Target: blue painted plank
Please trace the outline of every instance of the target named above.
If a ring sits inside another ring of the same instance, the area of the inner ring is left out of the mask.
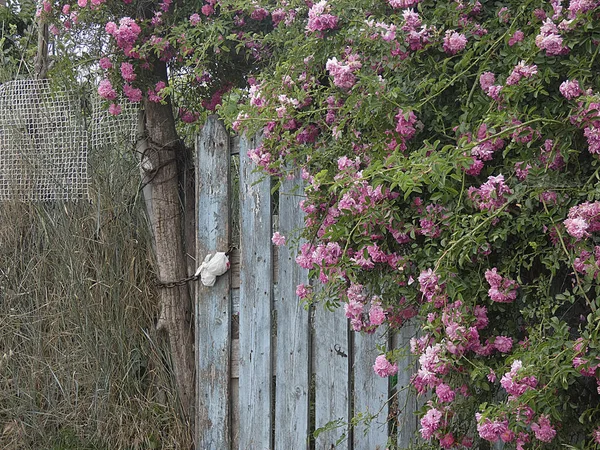
[[[204,450],[229,450],[231,446],[230,419],[230,363],[231,341],[231,298],[230,273],[220,276],[213,287],[205,287],[198,281],[196,309],[197,401],[196,428],[196,448]],[[230,234],[229,192],[230,162],[229,136],[222,124],[214,116],[209,118],[197,140],[197,151],[198,163],[196,168],[197,176],[197,262],[202,262],[206,254],[228,250]]]
[[[248,138],[243,135],[240,141],[240,227],[241,247],[239,309],[239,331],[240,339],[239,368],[239,446],[241,450],[247,449],[266,450],[272,448],[272,328],[273,302],[272,294],[273,272],[272,234],[271,219],[271,187],[270,178],[259,172],[254,172],[256,167],[247,155],[248,150],[260,144],[260,137]]]
[[[372,367],[378,354],[377,345],[386,344],[386,337],[382,337],[380,331],[371,335],[354,333],[353,371],[354,375],[354,415],[361,414],[365,417],[374,416],[368,425],[361,424],[353,430],[353,450],[383,450],[387,448],[389,406],[387,402],[389,398],[388,384],[388,378],[381,378],[375,373]]]
[[[275,450],[299,450],[308,448],[309,422],[310,341],[309,326],[309,313],[304,308],[295,292],[297,284],[308,283],[308,272],[295,263],[296,252],[288,245],[279,247],[277,318],[276,381],[275,406]],[[302,183],[297,179],[285,179],[280,188],[279,207],[280,232],[289,238],[303,227],[304,219],[298,204],[303,190],[297,188]]]

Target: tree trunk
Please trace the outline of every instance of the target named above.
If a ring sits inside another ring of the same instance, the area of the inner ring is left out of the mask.
[[[167,283],[184,279],[188,277],[183,229],[183,211],[181,206],[178,175],[178,164],[186,160],[181,153],[185,151],[176,132],[172,109],[169,103],[164,105],[146,100],[143,135],[138,143],[141,159],[141,167],[144,185],[144,195],[152,232],[156,261],[157,275],[160,283]],[[156,328],[167,333],[171,354],[173,373],[184,414],[193,425],[194,415],[194,382],[195,374],[193,321],[190,288],[186,283],[180,286],[171,287],[159,286],[160,314]],[[155,73],[159,79],[167,81],[167,73],[164,63],[155,61]]]
[[[37,52],[34,65],[35,67],[35,74],[37,79],[44,79],[47,77],[48,67],[48,52],[49,30],[48,22],[41,17],[38,20],[38,37]]]

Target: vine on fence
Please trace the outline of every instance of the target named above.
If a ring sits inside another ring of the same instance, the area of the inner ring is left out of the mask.
[[[276,29],[267,38],[273,49],[273,70],[251,81],[246,106],[231,121],[235,130],[264,128],[265,140],[250,155],[267,173],[284,176],[290,166],[301,167],[307,184],[305,200],[300,204],[306,215],[305,243],[296,261],[327,287],[325,297],[342,302],[354,330],[370,333],[380,327],[397,328],[416,315],[424,333],[411,341],[411,349],[419,358],[419,368],[411,383],[420,394],[432,393],[420,416],[420,436],[443,448],[481,447],[485,441],[510,443],[517,448],[557,447],[563,443],[592,449],[600,443],[598,309],[600,249],[595,232],[600,230],[598,79],[594,76],[600,35],[598,2],[516,2],[418,1],[342,2],[290,2],[271,12]],[[399,350],[380,355],[372,366],[381,377],[396,374]],[[310,286],[298,286],[298,295],[308,301],[318,301]]]

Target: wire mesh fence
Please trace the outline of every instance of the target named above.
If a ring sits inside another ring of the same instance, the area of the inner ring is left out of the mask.
[[[25,201],[75,200],[88,197],[89,180],[87,164],[88,142],[88,134],[79,111],[78,99],[72,92],[53,90],[47,80],[16,80],[0,85],[0,168],[0,200],[15,199]]]
[[[112,115],[107,111],[106,106],[103,100],[96,96],[92,98],[91,105],[92,112],[90,128],[90,140],[91,148],[114,147],[123,145],[127,147],[135,142],[136,138],[138,106],[126,100],[121,102],[121,112],[117,115]]]
[[[123,102],[121,115],[111,116],[99,98],[91,97],[91,111],[83,109],[81,97],[73,90],[53,88],[48,80],[15,80],[0,85],[0,200],[43,201],[89,199],[88,150],[104,147],[115,147],[135,143],[137,106],[128,102]]]

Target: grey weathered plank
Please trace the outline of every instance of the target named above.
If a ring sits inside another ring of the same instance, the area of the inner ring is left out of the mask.
[[[275,450],[299,450],[308,448],[309,418],[309,377],[310,373],[309,314],[302,306],[295,292],[297,284],[308,282],[307,271],[299,267],[295,262],[296,253],[287,245],[279,248],[279,261],[277,313],[277,340],[275,422]],[[300,183],[296,180],[284,180],[280,189],[279,206],[280,232],[289,238],[291,234],[303,226],[303,217],[298,205],[300,198],[294,187]]]
[[[270,178],[258,172],[253,172],[256,167],[246,154],[248,150],[259,144],[259,139],[242,136],[240,140],[240,204],[241,208],[240,221],[241,256],[240,269],[240,305],[239,322],[240,326],[239,395],[240,416],[239,449],[270,449],[272,428],[272,368],[271,364],[272,306],[272,266],[271,189]]]
[[[198,283],[196,307],[197,398],[196,448],[206,450],[230,450],[231,439],[230,426],[230,358],[231,312],[230,275],[227,273],[218,279],[214,287],[206,287]],[[197,261],[201,262],[208,253],[228,250],[230,234],[229,215],[229,154],[229,137],[223,125],[214,117],[210,117],[197,140],[197,196],[198,200],[197,219]]]
[[[336,446],[336,442],[347,433],[347,424],[349,420],[349,392],[349,362],[350,358],[348,322],[342,307],[331,312],[319,305],[315,309],[314,332],[314,349],[313,370],[315,374],[315,427],[318,429],[333,421],[339,421],[337,428],[319,434],[316,440],[316,450],[349,449],[349,441],[345,440]]]
[[[416,357],[410,354],[410,339],[416,336],[416,321],[413,320],[406,323],[395,337],[394,347],[404,349],[407,356],[398,362],[399,369],[396,388],[397,392],[396,396],[398,405],[397,428],[397,443],[399,449],[409,448],[411,444],[414,444],[416,434],[418,427],[418,419],[416,413],[418,408],[416,391],[410,387],[410,381],[417,368],[417,364]]]
[[[388,378],[382,378],[375,374],[372,367],[379,352],[377,348],[377,344],[386,344],[386,339],[379,336],[380,332],[370,335],[354,333],[353,371],[354,375],[354,415],[360,414],[366,415],[376,415],[367,428],[362,424],[355,428],[353,434],[354,450],[385,450],[388,436],[388,425],[387,420],[389,411],[388,398]]]

